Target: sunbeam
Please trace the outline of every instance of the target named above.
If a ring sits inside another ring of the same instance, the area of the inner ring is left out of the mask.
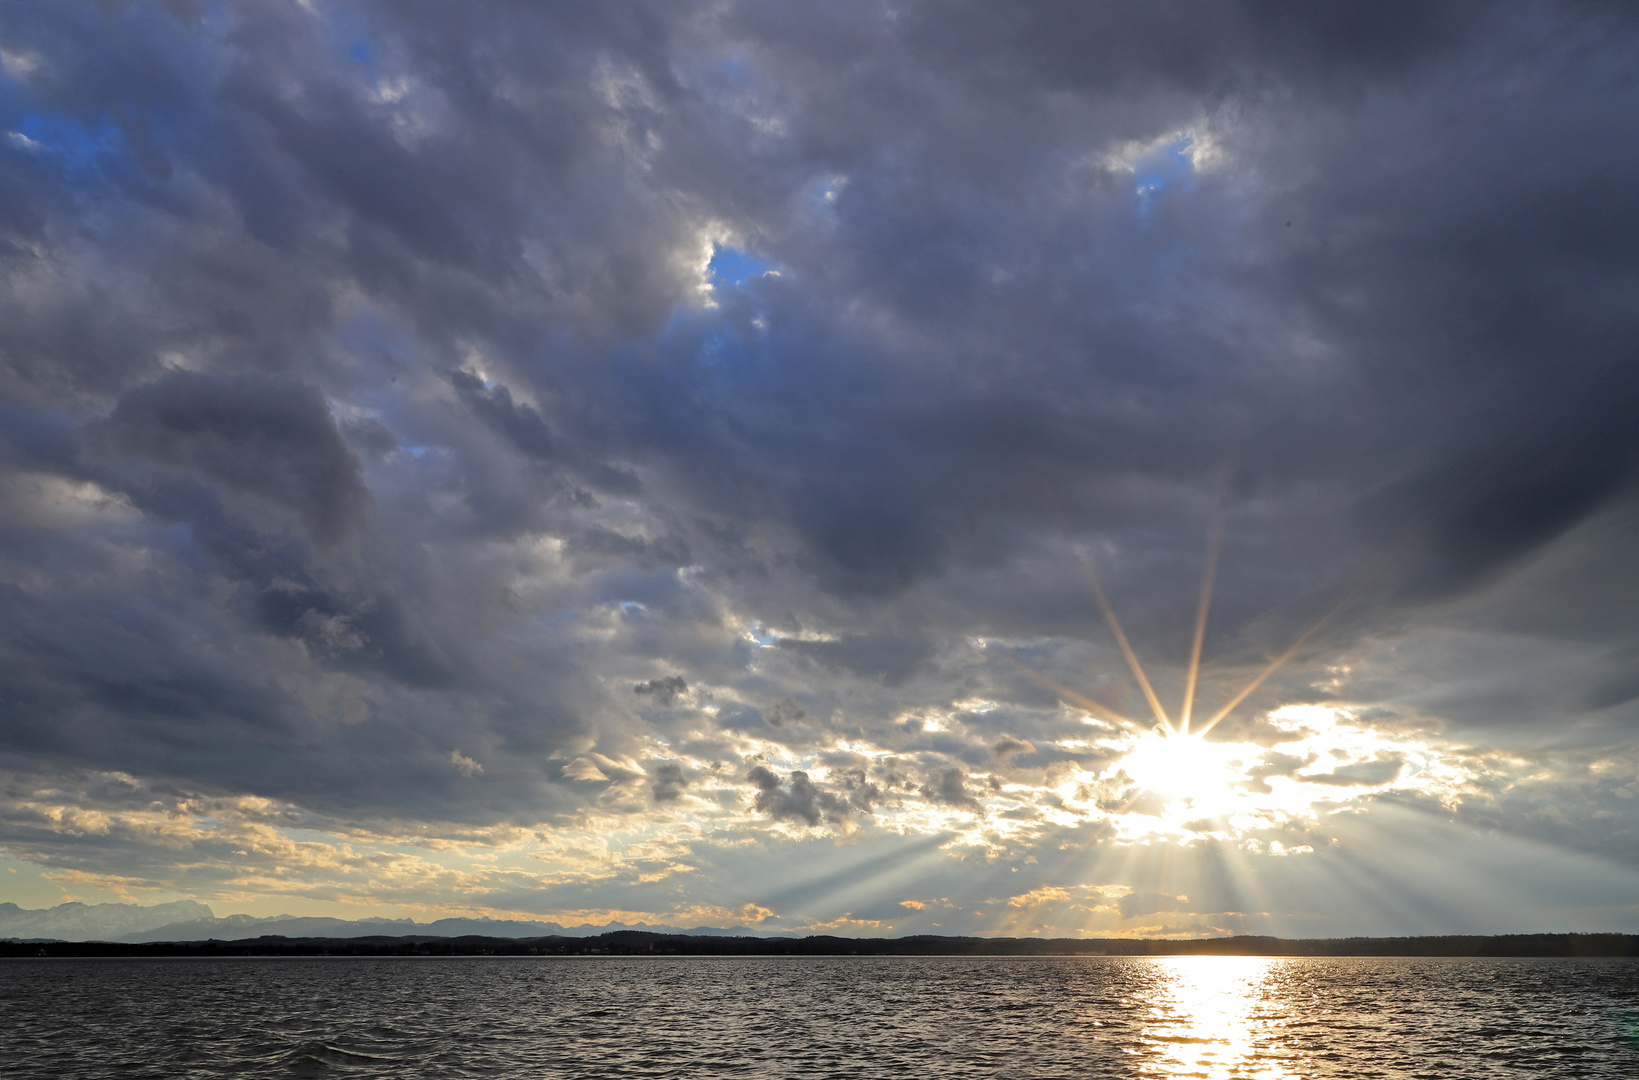
[[[1272,660],[1249,682],[1225,704],[1217,710],[1201,728],[1200,735],[1208,733],[1271,676],[1288,662],[1318,633],[1351,604],[1387,574],[1390,568],[1405,557],[1406,551],[1402,548],[1379,562],[1370,570],[1361,576],[1354,586],[1335,604],[1293,641],[1289,647]]]
[[[1115,711],[1097,700],[1066,687],[1038,672],[1021,664],[1019,669],[1028,677],[1053,691],[1069,703],[1078,705],[1093,714],[1134,731],[1150,730],[1137,721]]]
[[[1420,541],[1422,534],[1412,533],[1365,571],[1339,601],[1306,630],[1284,651],[1267,664],[1264,669],[1217,711],[1201,730],[1201,735],[1209,732],[1272,675],[1294,657],[1309,640],[1374,585],[1386,577],[1391,570],[1405,561]],[[1432,518],[1431,525],[1447,518],[1458,510],[1467,494],[1479,482],[1476,476],[1449,498],[1441,511]]]
[[[1172,723],[1145,673],[1120,624],[1100,584],[1090,558],[1081,547],[1077,545],[1076,550],[1081,559],[1091,587],[1106,621],[1113,633],[1160,726],[1170,732],[1174,730]]]
[[[1186,736],[1190,733],[1192,711],[1210,605],[1219,555],[1227,526],[1228,505],[1227,488],[1219,500],[1209,530],[1190,657],[1186,671],[1185,688],[1180,712],[1179,731]]]

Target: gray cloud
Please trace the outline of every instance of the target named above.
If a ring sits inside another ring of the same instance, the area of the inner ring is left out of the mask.
[[[758,764],[749,771],[748,779],[758,790],[753,802],[756,810],[778,820],[802,820],[812,827],[822,821],[839,822],[849,817],[852,807],[850,802],[815,785],[803,770],[793,771],[784,782],[772,770]]]
[[[1036,748],[1028,741],[1019,739],[1004,735],[992,745],[992,753],[998,758],[1005,758],[1015,754],[1034,752]]]
[[[966,787],[966,774],[958,767],[953,766],[936,771],[919,789],[922,796],[932,802],[962,808],[976,808],[978,804]]]
[[[1366,786],[1390,783],[1399,775],[1404,765],[1403,756],[1392,755],[1381,755],[1374,761],[1338,766],[1329,772],[1317,773],[1294,774],[1306,782],[1342,786]]]
[[[902,634],[865,634],[834,640],[779,639],[778,646],[811,660],[826,670],[847,673],[860,677],[881,679],[891,685],[903,682],[928,662],[932,649],[931,644],[918,633]]]
[[[688,692],[688,683],[680,676],[675,675],[650,680],[634,685],[633,690],[635,694],[653,696],[658,704],[664,707],[671,707],[680,696]]]
[[[654,799],[657,803],[675,801],[681,798],[688,785],[688,779],[682,768],[674,763],[662,763],[653,771],[652,792]]]
[[[807,718],[807,712],[793,699],[787,698],[776,702],[764,711],[764,719],[773,727],[782,727],[788,724],[797,723]]]

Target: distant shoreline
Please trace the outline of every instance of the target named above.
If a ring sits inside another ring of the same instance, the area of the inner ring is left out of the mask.
[[[710,955],[719,956],[1102,956],[1125,957],[1184,956],[1328,957],[1528,957],[1601,958],[1639,957],[1639,934],[1532,934],[1491,936],[1361,937],[1318,939],[1284,939],[1260,936],[1176,940],[988,938],[927,936],[858,939],[827,936],[796,938],[720,937],[621,930],[590,937],[497,938],[493,937],[369,936],[350,938],[292,938],[273,935],[251,939],[134,943],[0,940],[0,958],[91,957],[430,956]]]

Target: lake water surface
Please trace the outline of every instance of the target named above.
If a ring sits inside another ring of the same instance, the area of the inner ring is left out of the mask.
[[[325,1076],[374,1077],[949,1077],[1088,1078],[1639,1077],[1639,962],[1629,960],[1156,958],[562,957],[539,958],[0,960],[0,1078]]]

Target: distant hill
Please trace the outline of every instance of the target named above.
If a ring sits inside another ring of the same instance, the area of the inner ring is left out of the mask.
[[[685,929],[660,925],[618,923],[566,927],[554,922],[497,920],[489,918],[449,918],[421,924],[413,920],[370,917],[354,920],[319,917],[229,915],[218,918],[207,905],[190,900],[157,905],[68,903],[47,909],[23,909],[12,903],[0,903],[0,939],[144,943],[216,940],[239,941],[274,935],[291,938],[353,938],[374,936],[485,937],[508,939],[547,937],[584,937],[625,930],[698,936],[766,936],[753,929],[700,927]]]
[[[619,930],[632,930],[705,936],[744,936],[756,933],[744,927],[725,929],[704,927],[684,930],[660,925],[614,923],[568,927],[552,922],[496,920],[487,918],[448,918],[422,924],[409,919],[366,918],[355,920],[315,917],[276,916],[261,918],[237,915],[222,918],[205,918],[175,923],[110,939],[127,942],[197,941],[211,939],[227,941],[246,940],[272,935],[293,938],[353,938],[370,936],[485,937],[511,939],[546,937],[586,937]]]
[[[49,909],[24,909],[13,903],[0,903],[0,938],[65,940],[69,941],[120,940],[168,925],[211,919],[213,914],[207,905],[190,900],[148,906],[112,903],[89,905],[77,902],[65,903]]]

